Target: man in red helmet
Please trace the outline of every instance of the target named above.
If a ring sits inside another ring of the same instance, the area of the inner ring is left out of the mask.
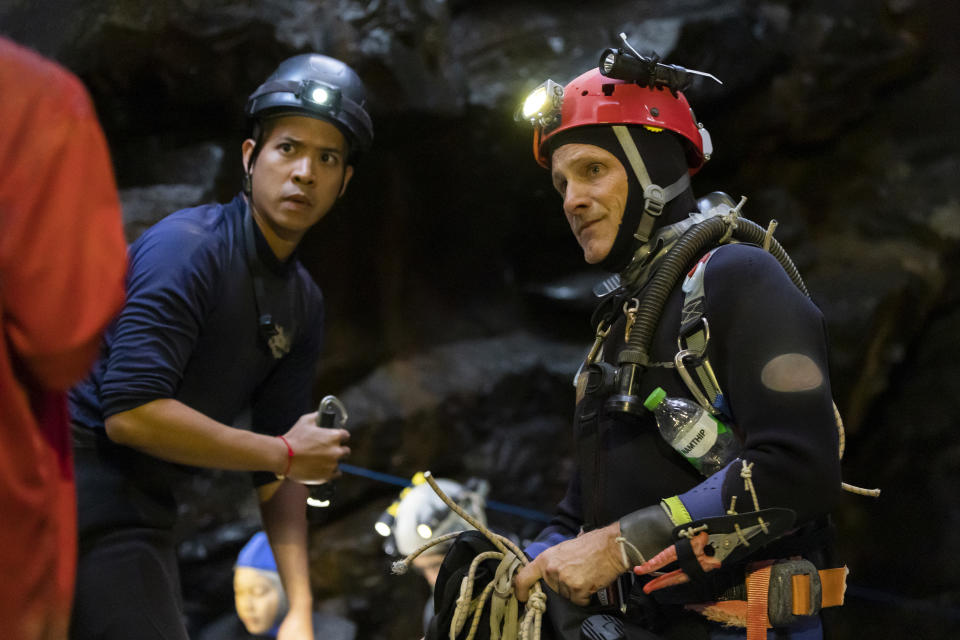
[[[597,288],[604,293],[594,317],[597,339],[578,375],[575,419],[576,471],[550,525],[526,551],[533,560],[515,576],[516,594],[526,602],[533,584],[541,578],[549,588],[547,611],[555,638],[582,638],[766,638],[769,627],[790,638],[821,638],[820,607],[838,604],[845,568],[831,569],[829,511],[836,504],[841,484],[823,317],[790,273],[791,263],[747,242],[722,245],[735,233],[739,211],[728,198],[713,195],[699,211],[689,181],[713,152],[708,135],[695,119],[682,92],[686,70],[620,51],[607,50],[599,67],[576,78],[562,90],[549,81],[540,92],[546,104],[527,101],[523,114],[536,125],[535,154],[563,201],[564,214],[587,262],[616,274]],[[741,445],[739,456],[708,478],[664,440],[643,401],[659,386],[670,396],[692,399],[736,432]],[[780,559],[805,558],[799,568]],[[653,579],[659,568],[670,573]]]

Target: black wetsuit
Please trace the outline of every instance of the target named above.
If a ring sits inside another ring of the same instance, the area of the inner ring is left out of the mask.
[[[151,227],[131,246],[126,305],[104,339],[101,355],[89,378],[70,391],[70,407],[73,424],[78,494],[80,553],[72,638],[186,638],[179,612],[179,586],[172,534],[177,511],[173,487],[188,469],[111,442],[105,434],[104,419],[157,399],[172,398],[224,424],[233,424],[248,411],[252,430],[269,435],[283,434],[312,406],[312,385],[321,342],[323,305],[320,291],[295,256],[279,263],[250,217],[245,200],[239,196],[227,204],[208,205],[176,212]],[[267,314],[289,341],[270,347],[260,319]],[[274,479],[272,474],[253,474],[257,485]]]
[[[829,380],[825,324],[819,309],[794,285],[776,259],[759,247],[733,244],[719,247],[705,264],[705,317],[709,320],[710,338],[707,352],[726,400],[727,412],[743,442],[741,458],[752,464],[752,476],[761,508],[784,507],[794,510],[802,532],[774,545],[760,557],[782,557],[796,553],[816,555],[828,532],[820,526],[839,498],[840,487],[838,439]],[[603,405],[609,394],[585,397],[576,408],[577,470],[552,522],[528,550],[532,555],[585,529],[605,526],[630,513],[677,495],[693,519],[724,515],[735,496],[737,512],[751,511],[753,503],[740,475],[740,461],[706,479],[660,436],[652,413],[637,417],[611,413]],[[646,624],[665,637],[718,637],[719,627],[664,603],[679,597],[670,589],[658,593]],[[679,282],[670,295],[652,341],[650,356],[653,362],[672,362],[676,353],[683,295]],[[672,397],[692,397],[675,369],[652,367],[642,375],[638,397],[642,400],[659,385]],[[614,365],[624,345],[624,314],[620,314],[604,344],[603,360]],[[818,628],[808,636],[797,630],[793,638],[820,637]],[[731,582],[737,582],[736,568],[729,572]],[[797,370],[806,375],[790,377]]]

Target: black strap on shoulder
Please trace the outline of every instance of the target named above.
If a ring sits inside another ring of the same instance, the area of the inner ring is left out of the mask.
[[[278,282],[278,287],[269,288],[266,281],[271,277],[258,255],[255,224],[249,204],[245,208],[243,223],[244,246],[246,253],[246,263],[251,277],[259,334],[275,359],[279,359],[289,351],[297,331],[295,314],[291,312],[292,303],[288,289],[288,282]],[[281,326],[281,321],[289,326],[285,327]]]

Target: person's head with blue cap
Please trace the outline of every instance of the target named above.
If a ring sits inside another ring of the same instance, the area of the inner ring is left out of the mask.
[[[275,637],[278,625],[287,611],[288,603],[277,569],[276,563],[266,535],[263,531],[255,534],[240,551],[234,570],[234,582],[235,604],[238,616],[249,633],[256,635],[267,635]]]

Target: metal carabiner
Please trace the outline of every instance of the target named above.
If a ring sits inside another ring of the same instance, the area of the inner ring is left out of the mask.
[[[688,371],[683,361],[685,357],[695,357],[699,358],[701,354],[687,349],[679,351],[675,356],[674,361],[675,367],[678,373],[698,404],[712,415],[718,414],[718,410],[709,402],[704,394],[697,385]]]
[[[327,395],[321,401],[318,408],[317,425],[326,428],[333,428],[335,423],[334,418],[339,414],[339,423],[341,427],[345,424],[348,418],[348,414],[346,409],[342,402],[334,395]],[[334,407],[335,411],[327,411],[330,406]]]
[[[577,387],[580,376],[584,369],[593,363],[599,353],[604,341],[612,328],[612,324],[607,326],[608,327],[604,330],[601,323],[597,329],[595,339],[587,355],[578,368],[573,378],[573,386]]]
[[[624,342],[629,342],[630,335],[634,324],[636,320],[636,316],[640,305],[638,298],[632,298],[625,301],[622,307],[622,309],[625,319]]]
[[[710,339],[710,328],[706,317],[700,317],[703,327],[703,340],[698,349],[685,348],[684,343],[689,335],[693,335],[697,332],[690,332],[686,335],[678,335],[677,340],[678,352],[674,358],[674,365],[685,384],[698,403],[713,416],[721,412],[706,396],[690,374],[684,361],[688,358],[696,360],[696,367],[702,367],[701,375],[706,379],[702,381],[704,389],[710,392],[710,384],[719,393],[720,387],[712,368],[704,358]]]

